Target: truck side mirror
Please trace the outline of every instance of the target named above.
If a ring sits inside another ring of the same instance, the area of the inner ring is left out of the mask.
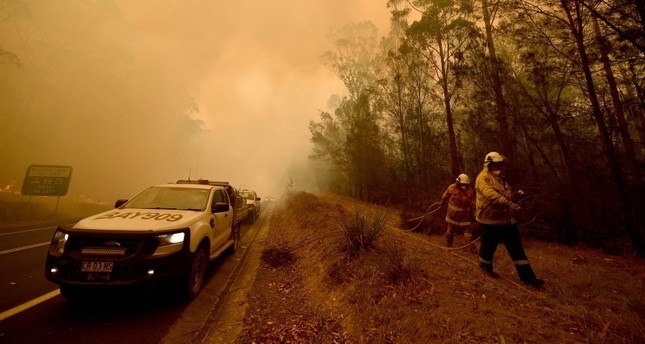
[[[261,201],[261,197],[256,197],[256,201]]]
[[[124,204],[129,200],[127,199],[118,199],[115,203],[114,208],[118,208]]]
[[[212,213],[216,213],[225,212],[230,210],[230,207],[228,203],[222,202],[216,202],[212,207]]]

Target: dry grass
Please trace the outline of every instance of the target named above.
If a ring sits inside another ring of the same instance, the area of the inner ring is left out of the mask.
[[[387,224],[387,215],[383,212],[378,211],[368,212],[362,209],[356,209],[348,218],[343,220],[342,230],[345,240],[345,254],[349,256],[355,256],[363,252],[368,251],[374,248],[377,240],[382,236]]]
[[[442,248],[443,237],[396,230],[401,222],[393,211],[335,196],[318,196],[297,192],[274,214],[268,240],[276,245],[268,246],[267,257],[280,256],[287,252],[291,259],[289,264],[271,264],[272,258],[261,264],[244,322],[245,329],[237,340],[241,343],[314,342],[389,343],[645,343],[645,298],[642,292],[645,281],[644,261],[608,256],[591,249],[566,247],[548,243],[525,240],[525,247],[535,270],[547,283],[544,289],[536,290],[520,284],[511,261],[503,247],[499,248],[494,261],[502,279],[492,280],[478,271],[477,255],[460,251],[448,251]],[[358,207],[366,214],[387,213],[388,227],[374,240],[372,249],[348,256],[342,226]]]

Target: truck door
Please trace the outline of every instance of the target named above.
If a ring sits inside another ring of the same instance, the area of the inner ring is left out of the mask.
[[[215,225],[212,229],[213,231],[213,238],[211,248],[211,253],[213,252],[227,241],[230,235],[232,226],[234,210],[231,206],[228,211],[215,213],[213,214]],[[230,203],[227,194],[222,190],[215,190],[213,197],[212,204],[224,202],[230,205]]]

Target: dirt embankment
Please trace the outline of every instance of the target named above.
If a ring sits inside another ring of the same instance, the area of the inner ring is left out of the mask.
[[[645,343],[645,268],[644,261],[611,257],[590,249],[566,247],[554,244],[524,240],[526,251],[537,274],[547,282],[543,289],[534,289],[520,284],[511,261],[503,247],[499,247],[495,259],[495,268],[502,278],[493,280],[479,272],[476,253],[460,250],[448,251],[441,247],[443,237],[401,231],[398,212],[339,197],[297,193],[281,204],[276,204],[265,251],[249,300],[242,331],[236,342],[245,343],[579,343]],[[348,243],[344,224],[359,212],[367,218],[386,215],[387,224],[371,249],[354,251]]]

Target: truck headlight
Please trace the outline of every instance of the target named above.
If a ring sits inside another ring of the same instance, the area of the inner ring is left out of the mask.
[[[174,253],[179,251],[182,249],[185,237],[185,232],[178,232],[176,233],[162,234],[157,236],[158,243],[159,243],[153,255],[154,256],[162,256]]]
[[[59,257],[63,255],[65,248],[69,235],[57,229],[54,235],[50,244],[49,253],[55,257]]]

